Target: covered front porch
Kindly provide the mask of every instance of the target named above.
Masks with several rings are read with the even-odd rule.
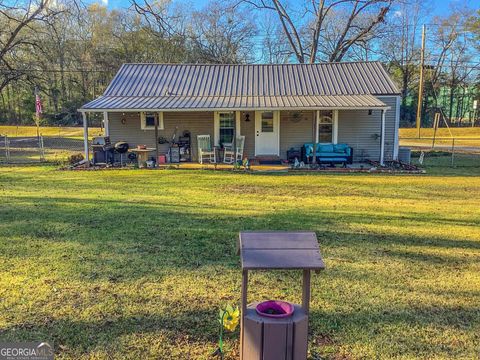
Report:
[[[120,141],[129,143],[130,150],[143,145],[152,150],[148,154],[158,162],[159,156],[168,155],[173,145],[188,137],[190,140],[188,156],[183,157],[181,162],[198,162],[198,150],[197,135],[209,135],[211,144],[218,152],[217,163],[223,163],[223,146],[235,141],[236,136],[244,136],[243,157],[253,160],[261,159],[280,160],[288,160],[292,150],[300,154],[304,144],[345,144],[353,149],[353,158],[356,163],[371,159],[383,163],[385,159],[393,157],[393,145],[392,141],[394,129],[386,128],[386,117],[391,106],[380,101],[374,104],[357,106],[311,109],[300,108],[296,109],[241,109],[233,110],[225,109],[201,111],[175,111],[169,110],[147,111],[127,109],[102,111],[105,133],[113,145]],[[91,111],[83,110],[85,158],[91,159],[92,155],[88,140],[89,136],[88,115]],[[316,156],[308,160],[312,162],[318,161]],[[299,161],[306,160],[300,156]]]

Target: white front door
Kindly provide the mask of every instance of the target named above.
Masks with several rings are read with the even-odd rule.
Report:
[[[279,127],[280,123],[279,118],[279,111],[255,111],[255,155],[274,155],[279,156],[279,134],[280,130]]]

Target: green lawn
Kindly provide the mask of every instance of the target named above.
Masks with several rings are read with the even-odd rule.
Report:
[[[40,126],[40,134],[44,136],[64,137],[77,138],[83,138],[83,127],[70,127]],[[37,130],[36,126],[24,126],[4,125],[0,125],[0,135],[7,135],[13,137],[32,137],[37,136]],[[89,127],[89,135],[94,136],[101,133],[103,131],[97,127]]]
[[[66,162],[69,156],[83,153],[83,127],[40,127],[40,133],[43,137],[45,159],[50,162],[61,163]],[[36,138],[37,134],[37,130],[35,126],[16,126],[0,125],[0,163],[4,162],[5,158],[3,140],[2,136],[6,134],[10,139],[10,158],[12,163],[34,163],[40,161],[40,152],[38,142]],[[95,126],[89,129],[89,138],[99,135],[103,130]],[[23,137],[32,137],[29,141],[25,142]]]
[[[279,175],[177,170],[57,171],[52,167],[0,167],[0,340],[53,340],[58,359],[206,359],[215,347],[217,331],[216,316],[220,305],[239,302],[241,274],[235,248],[238,231],[250,229],[316,230],[327,269],[313,278],[310,338],[310,359],[476,359],[480,353],[480,177],[473,176],[475,168],[450,169],[446,177],[438,166],[430,175],[337,175],[333,174]],[[301,273],[253,273],[250,300],[280,298],[299,302],[301,297]],[[237,359],[238,331],[227,338],[228,359]]]
[[[470,150],[480,151],[480,127],[453,127],[451,128],[440,128],[437,130],[436,137],[435,146],[450,148],[452,145],[452,137],[455,138],[455,147],[466,147]],[[418,134],[416,128],[401,128],[399,130],[400,146],[415,147],[415,146],[428,147],[432,147],[432,139],[434,132],[433,128],[422,128],[420,134],[420,139],[416,138]]]
[[[447,128],[438,128],[436,135],[438,137],[451,137],[452,135],[456,138],[480,138],[480,127],[451,127],[450,130]],[[416,128],[400,128],[399,131],[399,138],[410,138],[417,137],[417,132]],[[434,132],[434,128],[421,128],[421,137],[432,137]]]

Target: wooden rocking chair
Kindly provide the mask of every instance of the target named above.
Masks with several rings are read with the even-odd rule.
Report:
[[[211,142],[210,135],[197,135],[198,153],[198,160],[200,164],[203,164],[204,159],[208,160],[211,163],[216,163],[216,148],[211,146]]]
[[[238,162],[243,160],[244,144],[245,140],[245,136],[239,136],[235,138],[235,143],[227,144],[224,145],[224,163],[231,164]]]
[[[223,146],[223,151],[224,149],[223,156],[223,162],[227,164],[233,164],[235,160],[235,149],[233,141],[232,143],[224,143]]]
[[[243,157],[245,140],[245,136],[240,136],[236,137],[235,145],[236,149],[235,156],[235,161],[237,162],[241,162],[243,161]]]

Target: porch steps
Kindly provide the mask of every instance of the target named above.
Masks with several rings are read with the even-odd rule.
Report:
[[[262,155],[260,156],[255,156],[254,158],[250,159],[251,164],[258,165],[281,165],[282,163],[281,159],[279,156],[271,155]]]

